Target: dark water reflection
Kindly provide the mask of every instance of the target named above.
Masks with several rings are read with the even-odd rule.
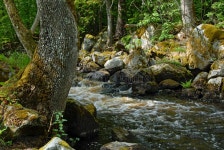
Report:
[[[171,97],[164,97],[158,96],[154,97],[134,98],[123,96],[116,96],[116,97],[100,94],[101,88],[101,83],[90,83],[87,81],[83,82],[80,87],[72,87],[69,96],[80,101],[91,101],[96,106],[99,120],[101,127],[99,136],[93,140],[88,142],[79,142],[76,148],[78,150],[99,150],[100,146],[111,141],[115,141],[112,138],[111,129],[115,127],[120,127],[129,131],[133,136],[125,142],[135,142],[140,143],[150,149],[158,149],[165,150],[169,149],[204,150],[224,150],[224,110],[212,104],[207,104],[196,102],[185,101]]]

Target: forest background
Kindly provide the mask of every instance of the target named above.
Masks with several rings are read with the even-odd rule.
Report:
[[[189,0],[168,0],[170,1],[162,0],[120,0],[116,1],[112,0],[69,0],[69,2],[74,2],[75,15],[78,26],[80,43],[81,43],[86,34],[97,35],[104,30],[108,30],[108,36],[117,40],[121,39],[124,44],[128,45],[134,31],[142,27],[146,27],[152,24],[155,28],[155,33],[151,40],[155,45],[157,42],[175,38],[175,35],[183,29],[183,15],[181,11],[181,4],[185,3],[188,4]],[[5,8],[3,1],[0,1],[0,60],[10,65],[12,74],[14,74],[18,69],[25,68],[30,61],[30,57],[28,56],[18,38]],[[194,27],[202,23],[206,23],[213,24],[220,28],[224,28],[224,0],[193,0],[193,11],[191,16],[194,16],[192,26]],[[17,8],[22,21],[27,29],[31,29],[37,13],[37,9],[36,0],[13,0]],[[122,28],[126,30],[117,37],[117,28],[119,21],[123,27],[127,26],[131,26],[131,28]],[[38,41],[39,35],[39,27],[37,27],[32,35],[34,40]],[[111,37],[109,34],[108,28],[110,23],[113,30]],[[4,85],[4,81],[0,81],[0,85]],[[108,21],[110,17],[110,22]],[[122,16],[118,16],[122,14]]]
[[[154,37],[154,41],[161,41],[167,39],[174,38],[175,32],[178,32],[182,25],[180,5],[180,0],[169,0],[168,2],[165,0],[123,0],[124,10],[123,22],[126,24],[133,24],[140,28],[140,27],[145,26],[151,24],[157,27],[161,34]],[[106,6],[105,1],[99,0],[75,0],[75,7],[76,9],[78,26],[80,34],[80,41],[84,38],[85,34],[89,34],[96,35],[101,31],[107,27],[107,17]],[[224,0],[194,0],[194,4],[195,24],[208,23],[217,25],[219,27],[224,28]],[[19,44],[19,41],[14,30],[4,6],[3,1],[0,1],[0,53],[4,53],[8,51],[8,54],[12,52],[16,49]],[[31,28],[33,22],[37,13],[36,0],[14,0],[18,10],[23,22],[27,28]],[[118,1],[111,1],[112,22],[115,29],[118,12]],[[38,28],[33,35],[38,37]]]

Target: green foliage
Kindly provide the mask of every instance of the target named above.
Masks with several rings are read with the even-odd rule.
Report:
[[[59,138],[63,138],[67,137],[67,135],[64,130],[64,124],[63,126],[64,122],[68,121],[65,119],[64,120],[63,113],[62,111],[58,111],[53,113],[54,117],[53,124],[53,129],[52,129],[54,136],[61,137]]]
[[[140,48],[141,48],[141,42],[142,44],[141,39],[134,39],[132,40],[131,41],[127,46],[126,44],[125,48],[129,50],[133,49],[134,50]]]
[[[132,38],[132,35],[127,35],[123,37],[122,36],[121,41],[125,46],[129,44]]]
[[[65,134],[64,127],[64,123],[68,120],[64,119],[63,112],[64,111],[56,111],[58,112],[54,112],[53,115],[53,126],[52,133],[53,131],[53,136],[56,136],[60,138],[68,140],[69,144],[71,145],[75,145],[78,140],[79,142],[79,138],[68,138],[68,134],[66,132]]]
[[[2,46],[2,44],[12,41],[16,39],[16,36],[13,28],[11,24],[11,22],[6,11],[4,6],[3,1],[0,1],[0,46]]]
[[[201,1],[197,0],[192,1],[194,2],[194,7],[195,15],[197,22],[207,22],[206,19],[208,19],[206,15],[210,10],[211,12],[211,6],[213,2],[213,0],[203,0]]]
[[[0,2],[0,46],[1,46],[5,43],[16,41],[18,41],[18,40],[13,27],[9,18],[3,2],[2,0]],[[14,0],[20,16],[23,22],[27,27],[29,29],[31,26],[34,20],[36,13],[37,10],[36,5],[36,0],[25,0],[27,1],[19,0]]]
[[[214,22],[212,23],[217,24],[218,27],[220,27],[224,28],[224,9],[223,11],[224,6],[224,2],[223,0],[219,2],[214,2],[211,7],[212,9],[211,11],[206,14],[209,19],[209,21]]]
[[[13,52],[9,57],[7,57],[2,54],[0,54],[0,61],[3,61],[10,65],[13,68],[17,68],[21,69],[27,66],[30,61],[30,59],[27,54],[17,52]]]
[[[7,129],[8,128],[1,123],[0,126],[0,146],[8,146],[12,145],[12,141],[7,141],[5,138],[5,133]]]
[[[151,24],[157,27],[161,27],[156,30],[160,30],[160,34],[159,34],[153,39],[156,40],[162,41],[164,40],[174,38],[173,34],[172,33],[175,28],[180,22],[181,18],[180,17],[179,5],[177,4],[175,0],[172,0],[168,2],[164,0],[161,0],[157,1],[151,1],[144,5],[149,5],[146,7],[150,7],[152,11],[148,11],[144,13],[144,15],[143,19],[138,22],[138,26],[145,26],[149,24]]]
[[[20,15],[23,22],[28,29],[31,27],[35,18],[37,10],[36,4],[36,0],[14,0],[17,8],[19,12],[19,16]]]
[[[182,82],[181,81],[181,86],[184,88],[190,88],[192,83],[192,80],[188,80],[190,81]]]
[[[106,24],[106,10],[103,6],[103,1],[99,0],[77,0],[75,1],[75,5],[78,15],[78,26],[81,38],[82,36],[83,38],[86,33],[95,35],[99,33],[99,28],[100,25],[105,26]],[[101,17],[103,18],[100,18]]]

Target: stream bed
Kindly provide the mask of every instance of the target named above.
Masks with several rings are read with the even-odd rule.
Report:
[[[78,86],[75,86],[70,89],[69,97],[77,100],[81,102],[84,101],[92,102],[95,106],[97,110],[97,115],[100,125],[99,136],[90,141],[79,141],[76,147],[76,150],[99,150],[102,145],[113,141],[111,132],[113,128],[121,128],[126,130],[131,133],[132,136],[126,142],[132,142],[139,143],[146,147],[150,150],[154,149],[159,150],[175,149],[180,150],[224,150],[224,110],[214,104],[209,104],[193,101],[186,101],[171,97],[158,96],[136,97],[130,97],[126,95],[108,95],[102,93],[102,83],[85,80],[79,82]]]

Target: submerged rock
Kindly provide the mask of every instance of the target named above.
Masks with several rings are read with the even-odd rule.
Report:
[[[112,137],[114,140],[123,141],[128,141],[128,139],[130,139],[133,135],[127,130],[123,128],[119,127],[116,127],[112,129]]]
[[[153,94],[157,92],[158,92],[159,87],[157,83],[154,81],[148,81],[150,82],[141,83],[133,84],[132,86],[133,94],[136,95],[140,95]]]
[[[137,143],[132,143],[122,142],[114,141],[116,142],[111,142],[102,146],[100,149],[101,150],[146,150],[146,148],[145,148],[141,145]]]

